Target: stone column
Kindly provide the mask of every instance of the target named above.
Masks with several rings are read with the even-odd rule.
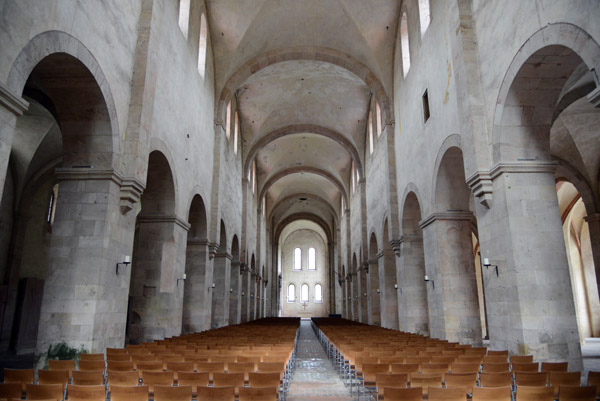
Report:
[[[189,224],[176,216],[160,215],[138,216],[138,231],[132,269],[130,332],[130,342],[135,343],[151,341],[181,334],[182,324],[184,290],[185,282],[182,278],[185,271],[185,249]]]
[[[596,285],[600,294],[600,213],[595,213],[589,215],[585,217],[585,220],[588,224],[589,229],[592,252],[595,269],[596,277]]]
[[[351,293],[352,309],[352,319],[357,322],[360,322],[360,306],[359,299],[360,285],[359,272],[357,269],[352,275],[352,283],[351,287],[352,291]]]
[[[367,279],[367,286],[368,318],[368,324],[375,325],[381,326],[381,290],[379,280],[379,258],[374,258],[367,261],[368,270]],[[377,292],[378,288],[380,292]]]
[[[423,238],[419,235],[404,235],[399,239],[400,249],[399,268],[397,272],[398,292],[399,300],[399,316],[400,326],[402,330],[414,333],[420,333],[425,335],[429,335],[429,318],[427,294],[427,288],[424,280],[425,270],[425,260],[423,246]]]
[[[217,253],[214,258],[213,280],[211,285],[212,299],[212,313],[211,328],[217,328],[229,325],[229,300],[230,278],[230,273],[232,256],[227,253]],[[214,283],[214,289],[212,286]]]
[[[257,292],[256,279],[257,275],[253,270],[250,274],[249,287],[249,321],[256,320],[257,316],[256,311],[256,300]]]
[[[117,263],[124,261],[125,255],[131,255],[134,233],[135,213],[131,211],[143,188],[138,182],[125,180],[111,170],[102,170],[69,168],[56,170],[60,188],[50,245],[37,342],[37,352],[46,352],[49,345],[63,341],[77,348],[83,346],[88,352],[101,352],[107,347],[120,347],[124,345],[126,319],[130,281],[130,266],[120,265],[117,273]]]
[[[29,105],[24,99],[11,93],[4,85],[0,83],[0,200],[2,199],[4,186],[5,182],[14,134],[17,117],[22,115],[28,109]]]
[[[206,267],[208,263],[209,250],[207,241],[189,238],[187,242],[186,257],[186,266],[185,271],[187,276],[185,281],[184,292],[182,333],[191,333],[210,329],[210,301],[206,301],[207,296],[210,296],[206,282]]]
[[[382,327],[398,330],[398,291],[395,287],[397,281],[396,272],[395,255],[392,249],[384,246],[384,250],[378,255],[379,280],[380,282],[379,286],[381,293],[381,323]]]
[[[231,263],[230,286],[227,290],[229,291],[229,302],[230,318],[229,325],[239,324],[241,320],[241,294],[242,292],[241,285],[240,264],[239,260],[237,261],[232,261]]]
[[[514,354],[533,354],[536,360],[569,360],[569,370],[576,371],[582,369],[581,353],[568,263],[554,177],[555,164],[551,162],[521,162],[517,163],[500,163],[491,170],[490,176],[493,181],[493,198],[488,194],[492,204],[489,209],[483,204],[476,202],[482,258],[489,258],[491,264],[498,266],[498,277],[494,268],[482,269],[488,316],[488,330],[492,349],[507,349]]]
[[[471,230],[472,212],[452,211],[440,213],[436,213],[421,221],[420,225],[423,231],[423,242],[425,246],[425,269],[430,281],[426,283],[429,311],[429,324],[431,337],[478,345],[482,344],[482,335],[472,245],[472,234]]]

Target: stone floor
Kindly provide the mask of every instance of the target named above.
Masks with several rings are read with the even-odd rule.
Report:
[[[312,329],[310,320],[302,320],[301,323],[296,359],[295,370],[293,374],[288,394],[287,401],[346,401],[355,400],[366,401],[374,398],[366,397],[357,398],[356,393],[352,397],[348,388],[344,385],[339,375],[328,358],[325,352]]]

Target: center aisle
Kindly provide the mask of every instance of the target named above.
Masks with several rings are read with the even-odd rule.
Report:
[[[357,400],[350,395],[349,389],[345,387],[340,377],[330,361],[312,329],[310,320],[302,320],[301,323],[296,355],[295,370],[292,377],[287,400],[290,401],[346,401]]]

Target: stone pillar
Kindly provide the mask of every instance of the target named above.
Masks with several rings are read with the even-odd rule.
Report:
[[[256,274],[253,270],[250,274],[249,285],[249,320],[251,321],[256,319],[256,299],[257,293],[256,288],[257,290],[256,283]]]
[[[381,326],[381,290],[379,280],[379,258],[376,257],[367,261],[368,270],[367,279],[367,286],[368,318],[368,324]]]
[[[24,99],[11,93],[4,85],[0,83],[0,200],[2,199],[4,186],[5,182],[14,134],[17,117],[22,115],[28,109],[29,105]]]
[[[46,352],[50,344],[64,341],[77,348],[83,346],[88,352],[101,352],[107,347],[120,347],[124,345],[126,319],[130,281],[130,266],[120,265],[117,273],[117,263],[123,261],[126,255],[131,255],[134,233],[135,213],[131,211],[134,202],[139,196],[143,188],[137,181],[126,181],[111,170],[78,169],[70,168],[56,170],[60,188],[50,245],[37,342],[37,352]]]
[[[585,220],[588,224],[589,229],[592,252],[595,269],[596,277],[596,285],[600,294],[600,213],[595,213],[589,215],[585,217]]]
[[[183,333],[191,333],[210,329],[210,301],[205,300],[209,295],[208,286],[206,283],[206,267],[208,263],[208,257],[209,253],[207,241],[189,238],[187,243],[186,256],[186,264],[185,271],[187,276],[185,281],[183,307],[183,318],[182,329]]]
[[[424,281],[425,271],[425,261],[422,236],[418,235],[404,235],[399,239],[400,249],[399,268],[397,272],[398,291],[399,301],[399,318],[401,330],[425,335],[429,335],[430,331],[429,326],[429,317],[426,282]]]
[[[482,337],[474,261],[473,257],[471,224],[472,218],[472,212],[450,212],[436,213],[421,221],[420,225],[423,231],[423,242],[425,246],[425,262],[426,272],[430,281],[426,283],[427,292],[430,333],[431,337],[478,345],[482,345]]]
[[[214,258],[213,280],[211,286],[212,298],[212,311],[211,328],[217,328],[229,325],[229,298],[231,262],[232,256],[227,253],[217,253]],[[214,289],[212,286],[214,283]]]
[[[359,317],[359,321],[362,323],[368,324],[369,320],[368,301],[368,293],[367,278],[366,269],[368,265],[366,261],[362,266],[357,275],[359,277],[358,298],[359,305],[358,305],[360,312]]]
[[[357,322],[360,322],[360,306],[359,299],[360,285],[359,272],[357,269],[352,275],[352,283],[351,287],[352,291],[351,293],[352,309],[352,319]]]
[[[151,341],[181,334],[182,328],[183,302],[185,281],[181,279],[185,271],[185,249],[189,224],[176,216],[160,215],[138,216],[138,231],[132,269],[130,332],[130,342],[135,343]]]
[[[398,319],[398,291],[395,287],[397,282],[396,271],[395,256],[393,250],[388,247],[384,247],[384,250],[378,255],[378,266],[380,274],[379,276],[381,296],[381,323],[382,327],[399,330]]]
[[[241,285],[240,264],[239,260],[237,261],[233,261],[231,262],[230,287],[228,288],[229,294],[229,310],[230,316],[229,323],[230,325],[239,324],[241,321],[241,294],[242,292]]]
[[[498,277],[494,268],[482,269],[488,316],[488,330],[492,349],[506,349],[515,354],[533,354],[536,360],[544,361],[553,360],[569,360],[569,370],[576,371],[582,369],[581,352],[568,263],[554,177],[555,164],[551,162],[498,163],[490,172],[493,183],[493,198],[489,209],[483,204],[476,202],[482,258],[489,258],[491,264],[498,265]]]

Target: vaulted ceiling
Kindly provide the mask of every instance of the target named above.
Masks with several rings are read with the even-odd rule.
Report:
[[[262,0],[206,0],[215,62],[216,95],[219,100],[215,120],[222,120],[226,104],[232,99],[236,99],[241,123],[243,163],[246,175],[255,160],[259,196],[266,196],[267,215],[275,233],[279,224],[287,224],[297,216],[326,222],[331,234],[340,215],[341,198],[347,202],[351,189],[351,162],[361,171],[364,161],[368,114],[375,101],[381,105],[384,118],[391,121],[390,103],[393,74],[393,56],[400,2],[392,0]]]

